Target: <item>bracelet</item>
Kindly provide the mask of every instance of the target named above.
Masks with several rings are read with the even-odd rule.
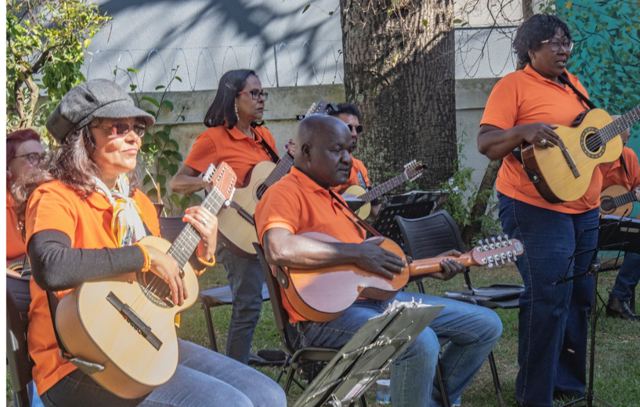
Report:
[[[135,245],[133,246],[137,246],[141,251],[144,258],[143,268],[139,271],[143,272],[147,272],[150,271],[151,267],[151,263],[149,254],[147,249],[141,244],[137,242],[133,244]]]
[[[201,257],[198,255],[196,255],[196,257],[201,264],[207,266],[207,267],[211,267],[215,265],[216,263],[215,258],[214,258],[210,260],[206,260]]]

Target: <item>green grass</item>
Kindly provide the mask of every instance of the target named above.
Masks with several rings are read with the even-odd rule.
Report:
[[[640,405],[640,323],[632,323],[617,319],[604,318],[604,310],[598,320],[597,333],[595,395],[613,406],[628,407]],[[515,405],[514,391],[517,368],[517,310],[498,310],[504,326],[503,336],[494,351],[506,403],[510,406]],[[463,395],[463,406],[468,407],[496,406],[496,401],[489,366],[485,363]],[[208,346],[208,339],[202,309],[195,305],[183,315],[183,321],[179,333],[180,337]],[[254,338],[253,349],[272,348],[279,348],[280,340],[274,326],[270,303],[264,302],[261,318]],[[478,269],[472,271],[472,280],[475,285],[487,285],[497,282],[520,282],[520,278],[514,267],[506,267],[498,269]],[[230,314],[230,306],[213,308],[214,321],[219,349],[224,350]],[[447,282],[426,279],[426,288],[428,293],[441,294],[446,290],[464,289],[461,275]],[[227,283],[221,267],[216,267],[213,271],[205,274],[201,279],[201,287],[205,287]],[[599,282],[599,293],[606,300],[615,278],[616,273],[602,273]],[[274,378],[279,371],[267,368],[260,370]],[[373,400],[375,391],[371,388],[366,395],[368,399]],[[300,391],[295,391],[289,398],[290,402],[294,401]]]
[[[601,317],[598,321],[597,332],[595,395],[599,398],[617,407],[631,407],[640,405],[640,323],[630,323],[621,320]],[[514,392],[517,369],[517,310],[498,310],[504,326],[503,336],[494,351],[503,388],[503,393],[508,406],[515,405]],[[463,395],[463,407],[487,407],[496,405],[492,381],[488,365],[485,363]],[[207,332],[202,309],[195,305],[183,314],[179,335],[184,338],[209,347]],[[270,303],[265,301],[253,343],[254,349],[278,348],[280,343],[279,336],[275,329]],[[486,285],[497,282],[520,282],[519,276],[513,266],[494,270],[480,269],[472,270],[472,279],[475,285]],[[213,307],[214,322],[220,350],[224,351],[230,315],[230,306]],[[427,292],[439,295],[448,289],[463,289],[463,278],[459,276],[447,282],[442,282],[430,279],[425,279]],[[217,267],[201,277],[200,286],[204,288],[227,283],[222,267]],[[606,300],[615,278],[615,273],[603,273],[600,277],[600,294]],[[273,378],[277,377],[278,369],[259,369]],[[289,398],[291,404],[301,392],[295,389]],[[367,393],[368,400],[374,400],[374,390],[370,389]],[[8,390],[7,400],[9,404],[10,395]]]

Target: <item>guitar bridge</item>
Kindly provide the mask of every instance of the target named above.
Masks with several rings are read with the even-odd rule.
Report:
[[[133,310],[130,306],[124,303],[111,291],[106,298],[131,326],[153,346],[158,351],[162,345],[162,341],[153,333],[151,327],[144,323],[144,322]]]

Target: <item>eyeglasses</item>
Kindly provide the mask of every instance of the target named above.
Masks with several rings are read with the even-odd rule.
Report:
[[[351,133],[352,131],[352,134],[355,129],[356,134],[361,134],[364,130],[363,126],[361,125],[359,125],[355,126],[351,124],[347,124],[348,127]]]
[[[246,93],[250,95],[253,100],[258,100],[261,96],[265,102],[268,98],[269,93],[263,90],[253,89],[255,90],[247,91],[240,91],[239,94],[241,94]]]
[[[46,153],[37,153],[33,152],[35,153],[21,154],[23,155],[17,155],[13,158],[25,158],[29,163],[33,165],[37,165],[46,157]]]
[[[556,40],[552,40],[548,39],[540,42],[542,44],[548,44],[550,47],[551,51],[555,52],[559,52],[561,49],[565,49],[569,52],[571,52],[575,44],[571,41],[567,40],[560,42]]]
[[[146,130],[146,126],[138,123],[133,124],[132,126],[126,123],[120,123],[116,122],[109,126],[94,126],[91,128],[99,128],[106,131],[111,131],[111,137],[122,137],[126,135],[132,130],[138,137],[142,138],[145,134]]]

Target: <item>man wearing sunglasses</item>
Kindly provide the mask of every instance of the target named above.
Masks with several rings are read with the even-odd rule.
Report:
[[[352,161],[352,166],[350,175],[348,181],[344,184],[337,186],[334,190],[339,193],[343,193],[350,185],[358,185],[366,189],[371,188],[371,183],[369,179],[367,169],[363,162],[353,156],[353,152],[356,148],[358,139],[363,132],[364,128],[360,123],[362,116],[357,106],[351,103],[341,103],[336,106],[336,110],[330,110],[329,115],[334,116],[346,123],[351,133],[351,138],[352,142],[350,150]]]

